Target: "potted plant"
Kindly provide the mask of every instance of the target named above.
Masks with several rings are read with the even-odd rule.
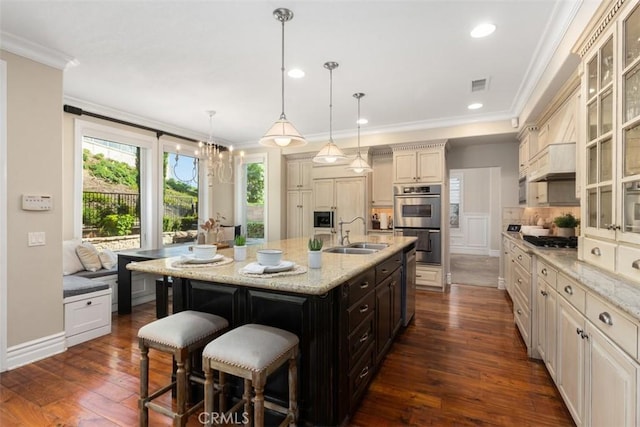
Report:
[[[566,213],[566,214],[556,217],[553,221],[557,228],[556,234],[557,236],[568,237],[575,235],[575,228],[580,224],[580,220],[574,216],[570,213]]]
[[[315,268],[313,269],[321,268],[321,250],[323,245],[323,241],[315,237],[309,239],[308,246],[309,251],[308,254],[308,264],[309,268]]]
[[[247,249],[246,244],[246,236],[242,235],[237,235],[234,240],[234,261],[244,261],[246,258],[246,253]]]

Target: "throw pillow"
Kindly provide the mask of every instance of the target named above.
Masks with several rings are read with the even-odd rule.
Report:
[[[99,253],[99,258],[101,262],[103,268],[107,269],[111,269],[117,265],[117,255],[112,251],[108,249],[105,249]]]
[[[82,242],[78,239],[74,240],[69,240],[63,241],[63,275],[68,275],[76,273],[85,269],[78,256],[76,252],[76,249]]]
[[[97,249],[90,243],[83,243],[76,248],[76,252],[81,262],[85,269],[89,271],[94,272],[102,268],[102,263],[101,263]]]

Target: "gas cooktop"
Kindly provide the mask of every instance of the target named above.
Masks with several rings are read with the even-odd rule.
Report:
[[[523,235],[523,239],[528,242],[536,246],[550,248],[565,248],[576,249],[578,244],[578,238],[576,237],[543,236],[539,236]]]

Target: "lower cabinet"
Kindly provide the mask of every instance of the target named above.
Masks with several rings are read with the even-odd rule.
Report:
[[[537,283],[535,320],[536,324],[536,349],[539,357],[544,362],[551,377],[555,380],[556,376],[556,343],[557,335],[556,331],[557,317],[557,299],[556,285],[557,271],[541,261],[537,262]]]
[[[380,283],[376,285],[375,296],[376,294],[376,315],[377,319],[376,323],[377,327],[376,334],[376,362],[380,362],[388,350],[392,342],[402,323],[402,309],[401,268],[397,268],[392,274]]]

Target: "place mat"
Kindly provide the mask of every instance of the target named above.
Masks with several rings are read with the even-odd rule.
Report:
[[[192,263],[186,262],[181,259],[174,261],[171,265],[171,267],[176,268],[203,268],[216,267],[229,264],[233,262],[233,258],[225,257],[221,260],[216,262],[206,263]]]
[[[244,272],[241,268],[238,272],[241,276],[256,278],[270,278],[282,276],[289,276],[303,274],[307,272],[307,267],[305,266],[296,264],[291,270],[283,271],[284,272],[266,273],[258,274],[254,273],[250,273]]]

